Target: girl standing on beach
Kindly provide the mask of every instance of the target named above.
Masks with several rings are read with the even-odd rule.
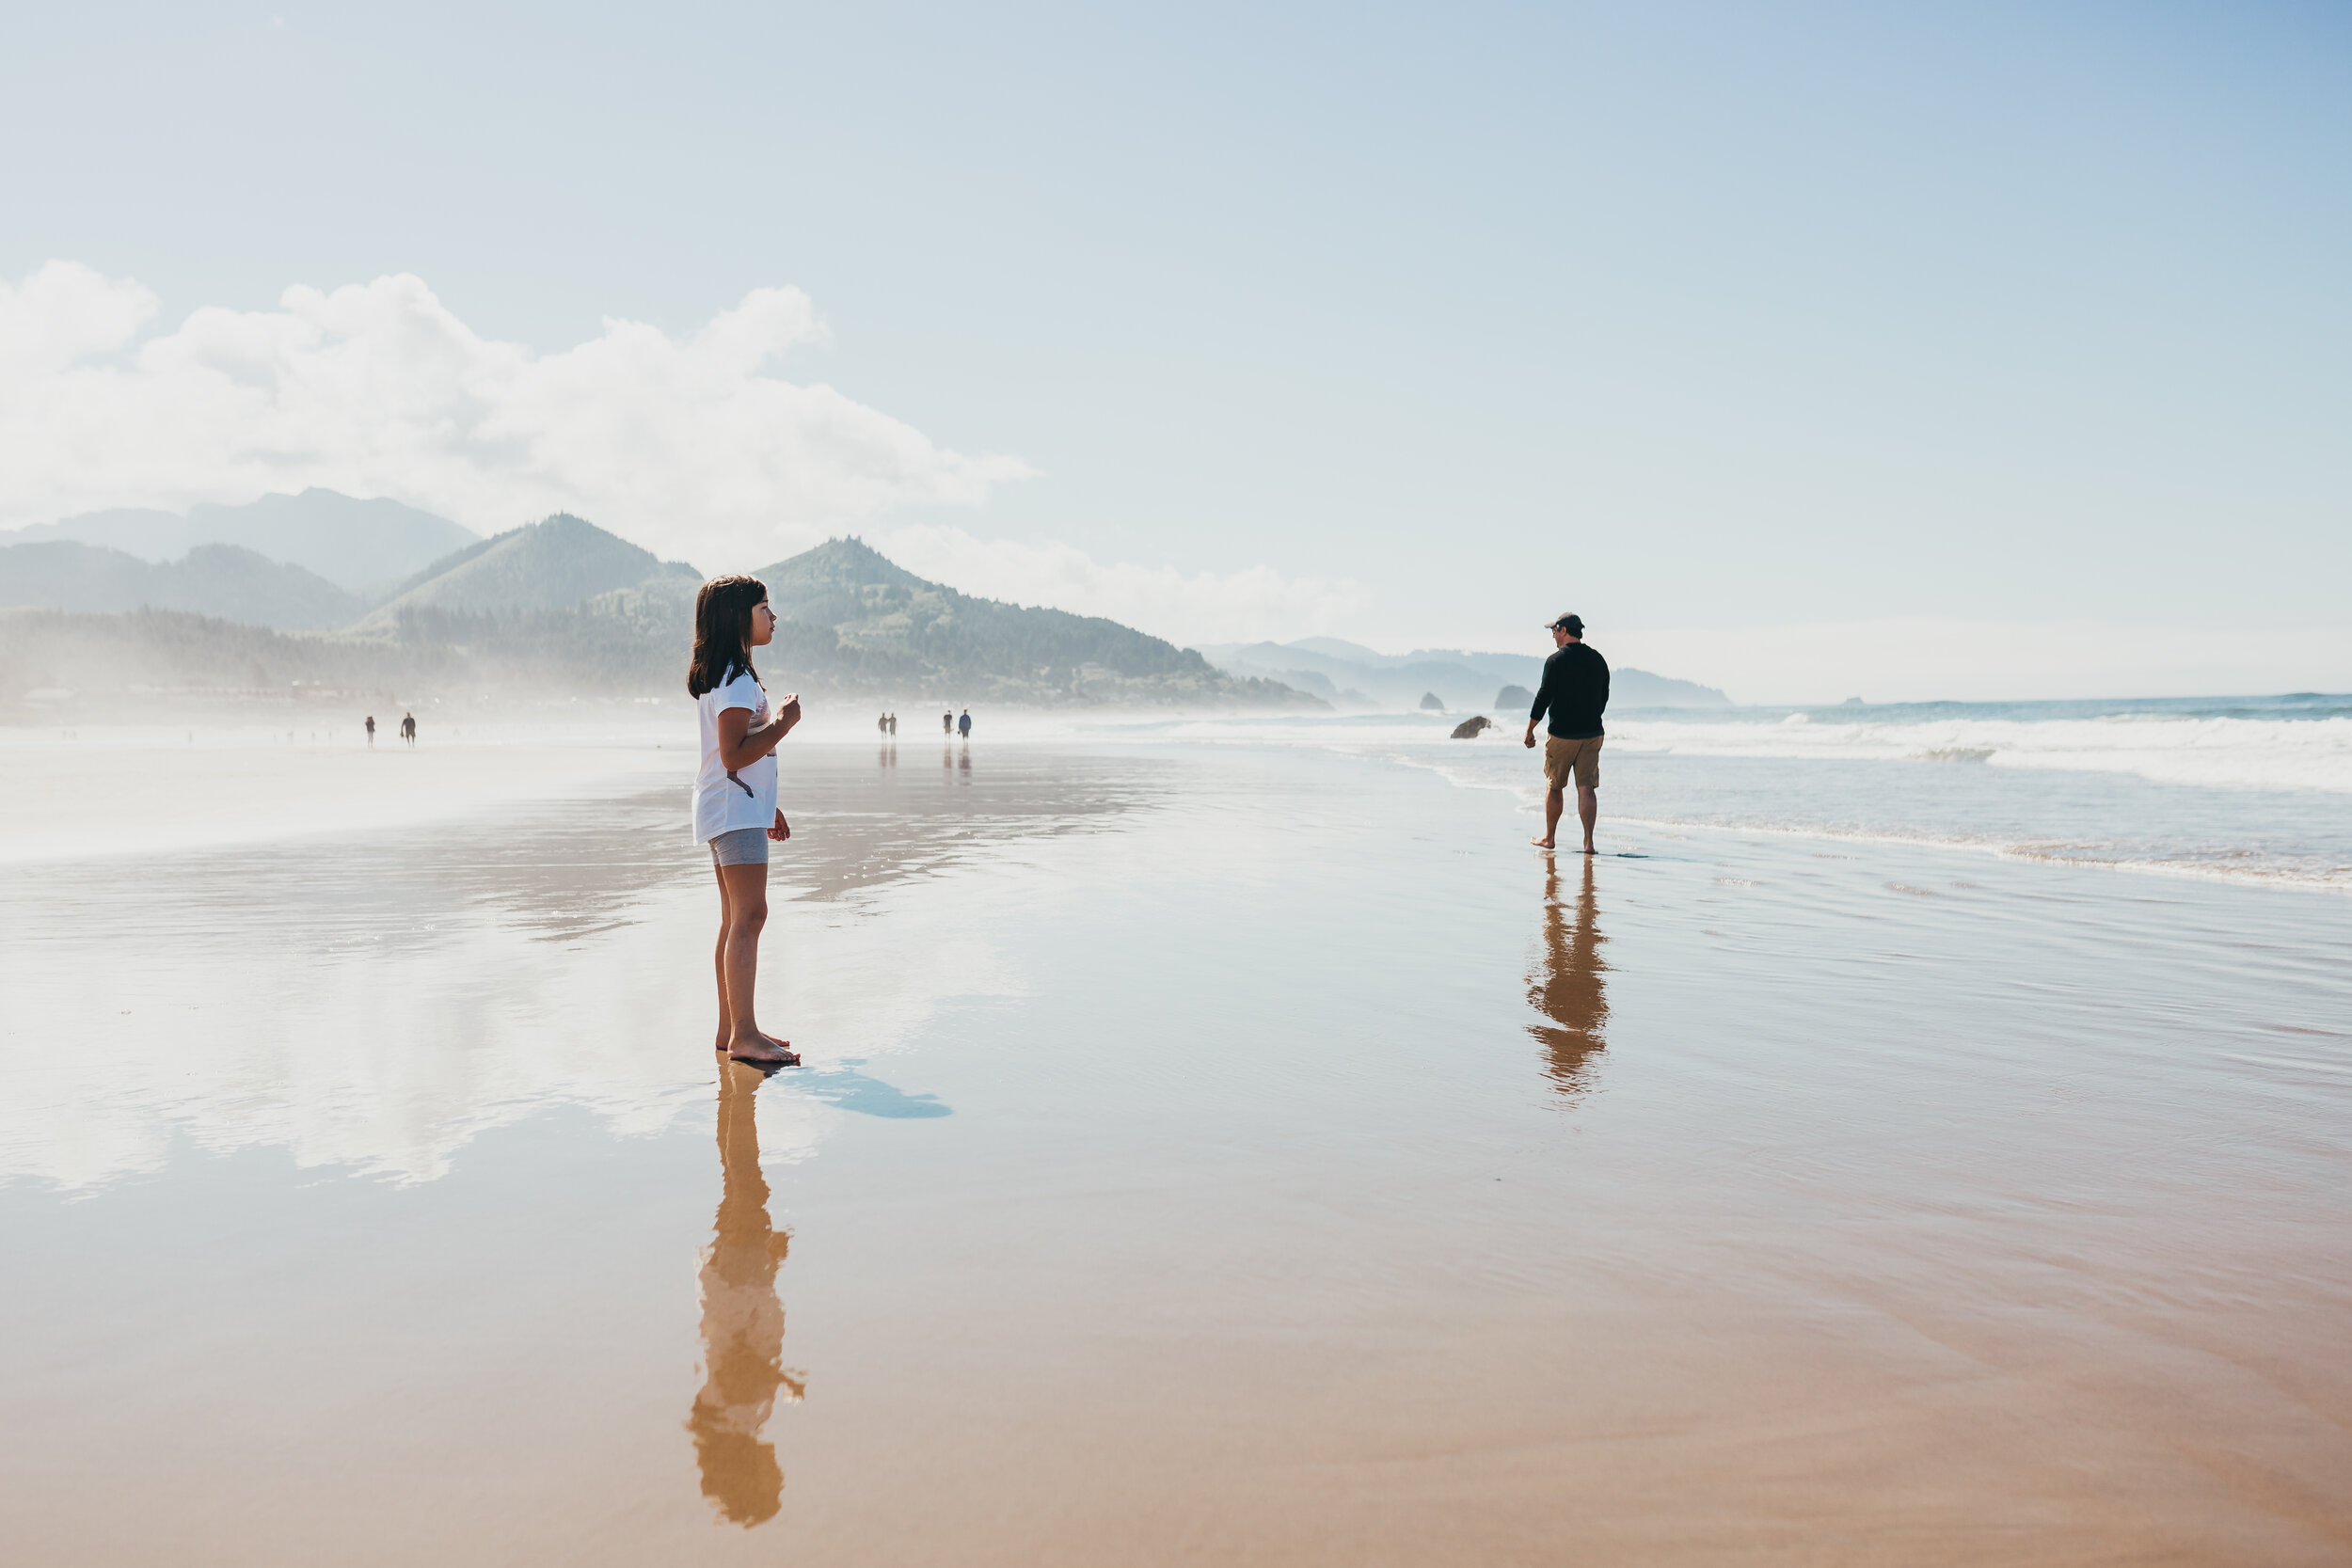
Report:
[[[701,764],[695,786],[693,811],[695,841],[709,845],[722,898],[722,922],[715,958],[720,1011],[717,1049],[736,1060],[765,1067],[799,1065],[787,1042],[762,1034],[755,1024],[754,1006],[758,942],[766,920],[769,843],[787,840],[790,832],[777,804],[774,748],[802,717],[796,693],[772,709],[752,664],[751,649],[771,643],[776,622],[763,583],[747,576],[711,578],[698,592],[688,689],[699,704]]]

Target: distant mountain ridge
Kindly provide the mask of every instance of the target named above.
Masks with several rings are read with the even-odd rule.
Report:
[[[1204,655],[1226,671],[1289,682],[1336,702],[1369,707],[1416,708],[1424,693],[1436,693],[1448,710],[1491,710],[1503,685],[1533,689],[1541,682],[1542,658],[1534,655],[1422,649],[1403,656],[1389,656],[1339,639],[1316,637],[1287,643],[1224,644],[1203,648]],[[1612,668],[1612,703],[1614,707],[1732,705],[1729,698],[1718,689],[1629,667]]]
[[[84,542],[56,540],[0,546],[0,704],[37,689],[73,689],[105,681],[247,695],[324,685],[380,691],[524,686],[537,695],[682,696],[699,572],[659,557],[581,518],[561,514],[450,551],[364,600],[311,573],[233,546],[206,545],[160,564]],[[771,685],[827,698],[1048,705],[1129,705],[1321,708],[1322,701],[1283,684],[1219,671],[1199,654],[1106,619],[975,598],[909,573],[856,539],[836,539],[760,571],[780,618],[776,641],[759,659]]]
[[[314,489],[231,507],[94,513],[0,536],[0,605],[91,616],[153,609],[209,620],[170,626],[173,669],[225,624],[307,635],[334,632],[344,653],[290,641],[275,662],[315,672],[365,668],[372,645],[384,670],[527,679],[557,689],[669,690],[691,645],[691,605],[702,575],[565,513],[485,538],[418,509]],[[770,663],[813,692],[1061,705],[1108,703],[1415,709],[1431,693],[1450,711],[1507,708],[1497,689],[1537,684],[1538,657],[1438,649],[1391,657],[1331,637],[1186,649],[1104,618],[973,597],[914,575],[855,538],[839,538],[761,569],[781,624]],[[1619,667],[1613,694],[1615,707],[1728,705],[1716,689]],[[234,667],[250,670],[253,641],[242,639]],[[282,555],[251,545],[199,535],[271,542]],[[165,621],[125,623],[155,636]]]
[[[183,516],[157,510],[125,509],[91,513],[0,533],[0,546],[61,540],[107,547],[156,563],[179,560],[199,545],[235,545],[276,562],[302,567],[361,599],[374,599],[397,581],[477,539],[475,534],[453,521],[390,499],[360,499],[314,486],[297,495],[273,494],[241,505],[201,504]]]
[[[348,625],[364,608],[363,602],[335,584],[297,565],[272,561],[249,549],[225,545],[197,545],[178,560],[156,562],[116,549],[65,539],[0,547],[0,605],[40,607],[85,612],[121,612],[143,607],[196,612],[282,630],[325,629]]]

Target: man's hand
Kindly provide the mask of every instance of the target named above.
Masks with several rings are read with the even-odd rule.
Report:
[[[779,807],[775,813],[773,823],[768,831],[767,836],[772,841],[781,842],[788,840],[791,832]]]
[[[1535,745],[1535,723],[1532,720],[1527,725],[1523,737],[1523,746],[1532,750]]]

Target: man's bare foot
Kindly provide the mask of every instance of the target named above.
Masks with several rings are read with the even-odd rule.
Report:
[[[1533,846],[1549,850],[1556,848],[1556,844],[1552,839],[1538,837],[1530,841]]]

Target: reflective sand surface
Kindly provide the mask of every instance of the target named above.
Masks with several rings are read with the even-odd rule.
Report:
[[[762,1020],[792,1035],[810,1066],[764,1082],[710,1055],[708,870],[681,841],[675,785],[268,847],[9,866],[0,889],[0,1224],[18,1260],[0,1291],[0,1541],[45,1562],[2343,1562],[2351,1552],[2352,917],[2340,896],[2235,889],[1775,836],[1610,834],[1597,865],[1528,852],[1522,805],[1407,768],[1259,750],[806,749],[786,775],[797,837],[779,862]]]

